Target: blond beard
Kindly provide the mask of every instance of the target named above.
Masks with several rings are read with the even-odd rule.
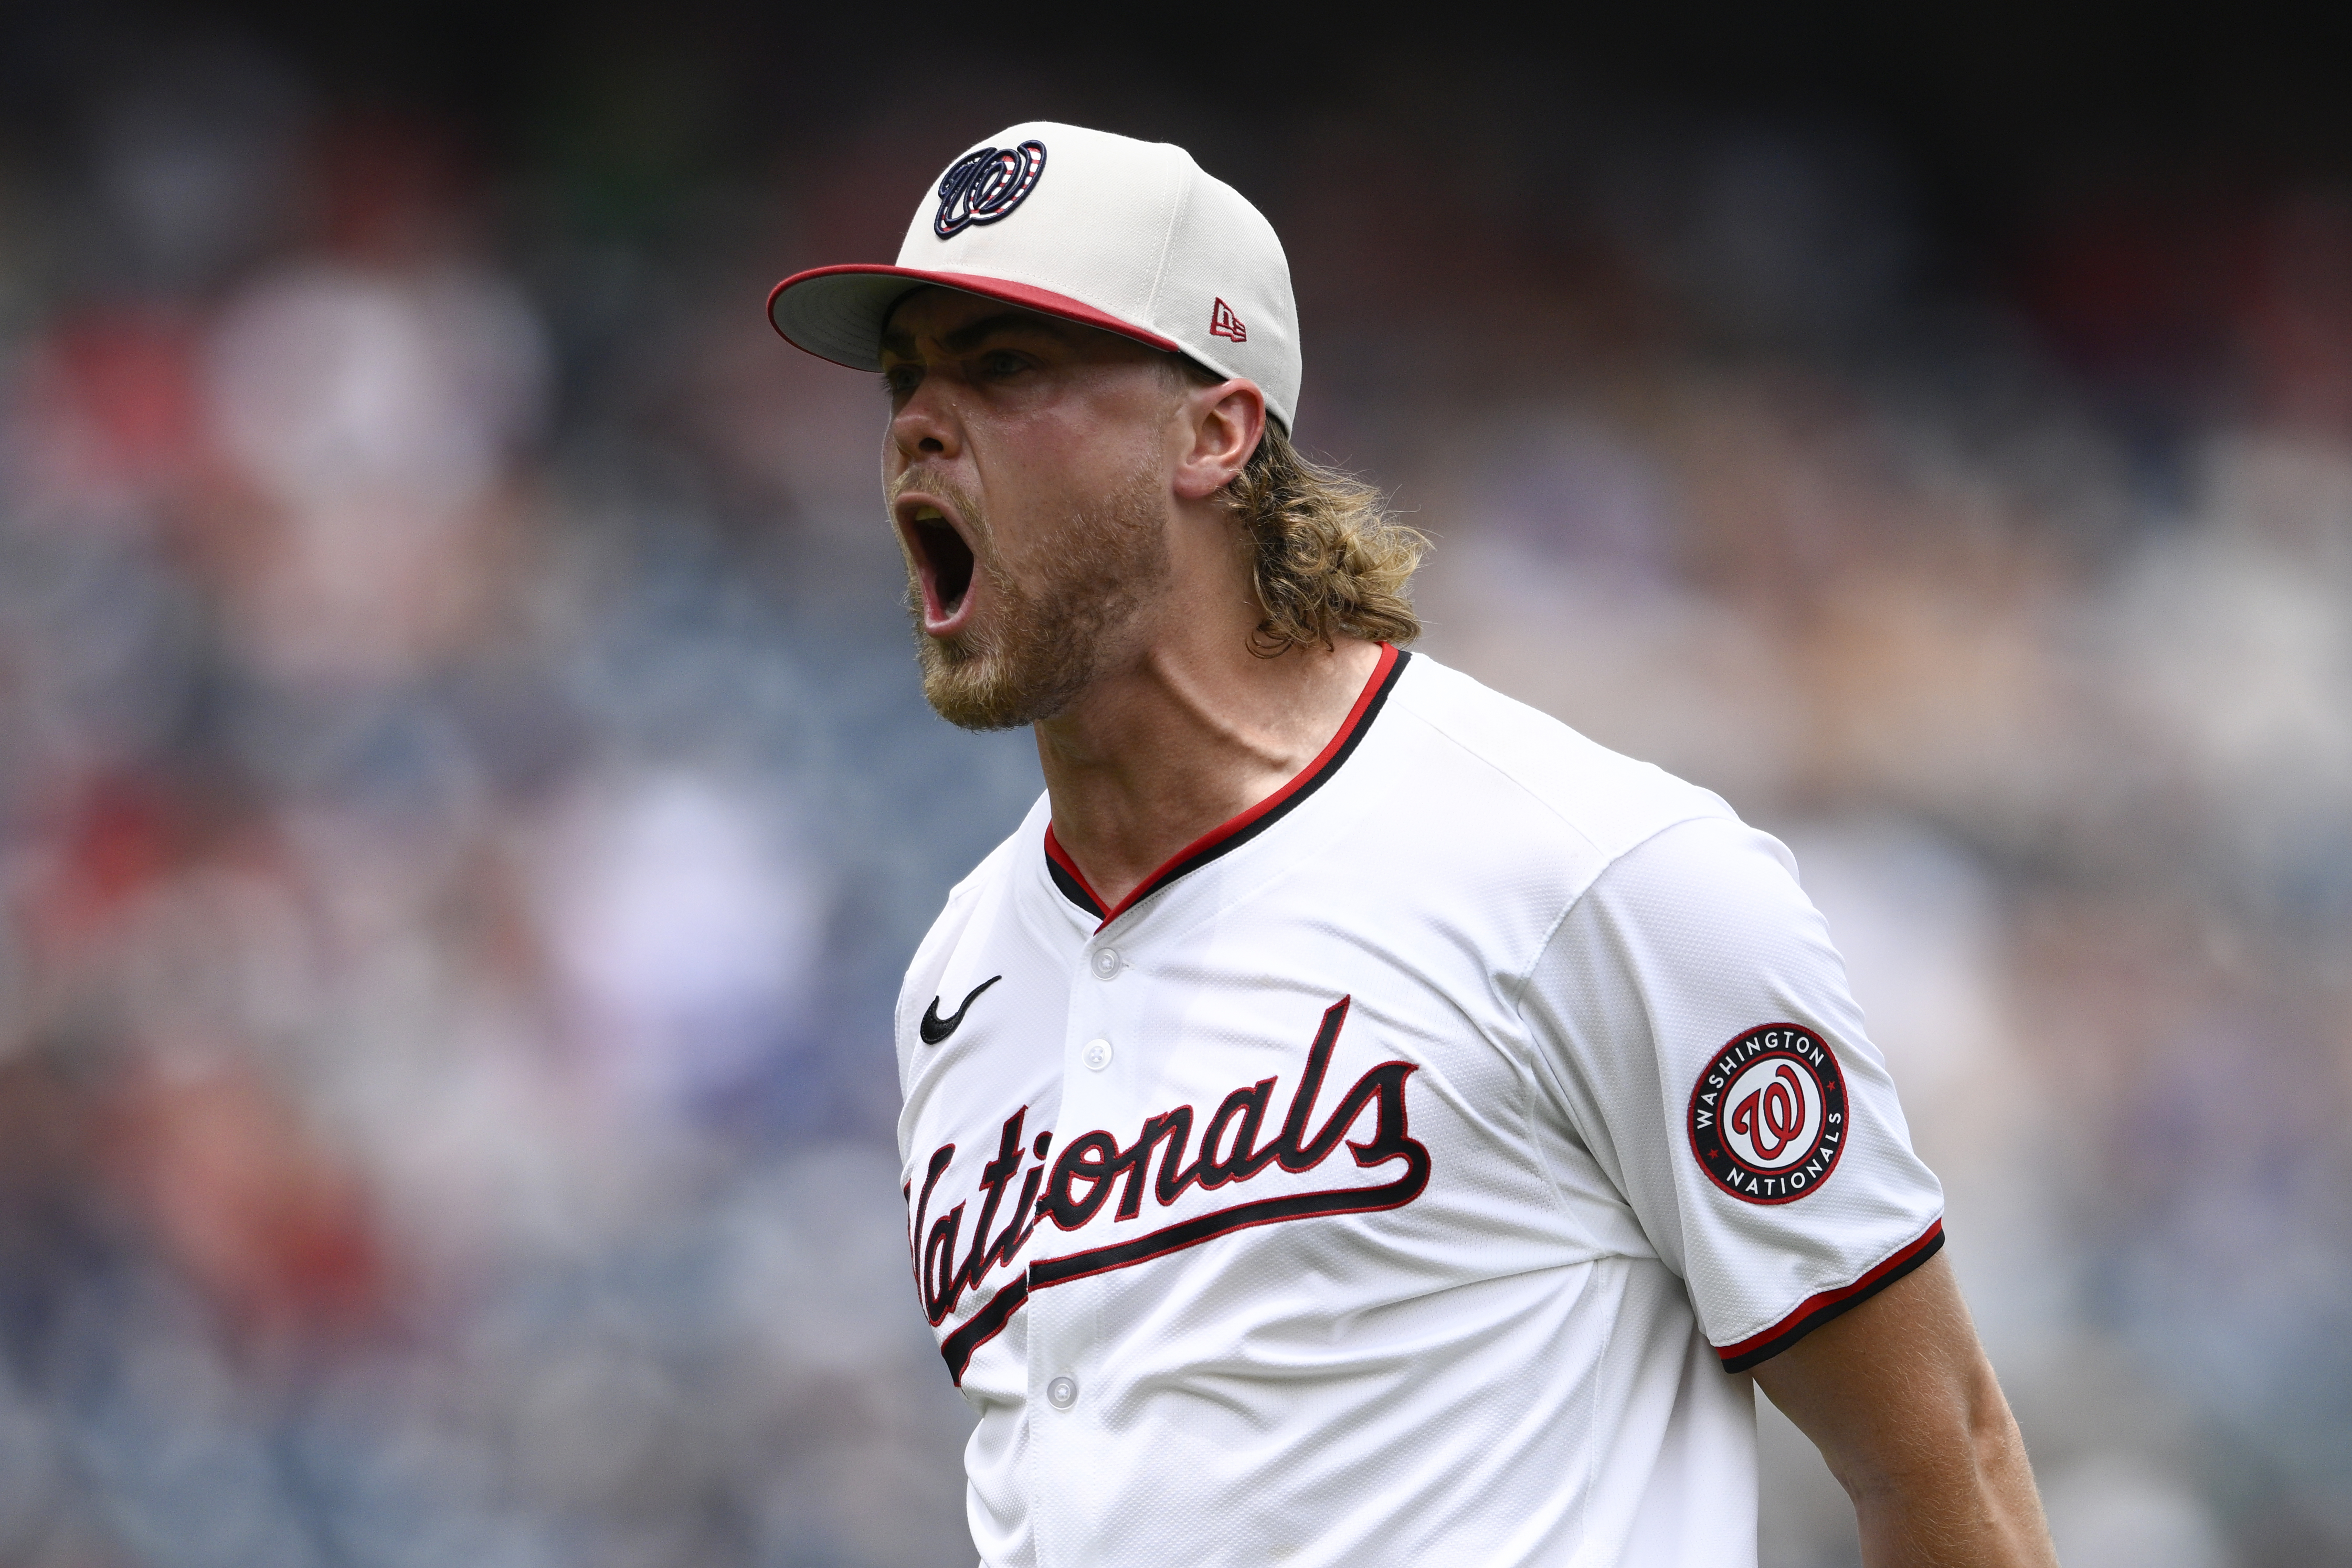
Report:
[[[954,505],[974,536],[972,593],[984,574],[989,584],[988,623],[945,639],[922,631],[923,602],[919,579],[910,574],[908,597],[926,697],[940,716],[961,728],[981,731],[1016,728],[1055,717],[1069,708],[1114,655],[1150,596],[1171,574],[1157,469],[1143,464],[1098,506],[1078,512],[1069,522],[1063,549],[1044,561],[1039,581],[1024,587],[1007,572],[977,498],[933,479],[926,485]]]

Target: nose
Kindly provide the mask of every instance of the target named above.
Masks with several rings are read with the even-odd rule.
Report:
[[[927,375],[891,418],[890,439],[903,463],[955,458],[961,449],[960,426],[953,403],[940,376]]]

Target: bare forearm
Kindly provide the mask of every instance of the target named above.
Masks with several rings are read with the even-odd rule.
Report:
[[[1816,1444],[1855,1504],[1866,1568],[2054,1568],[2055,1563],[2021,1436],[1975,1335],[1947,1264],[1940,1258],[1757,1369],[1758,1384]]]
[[[1954,1441],[1945,1450],[1952,1458],[1898,1474],[1838,1476],[1854,1501],[1865,1568],[2053,1568],[2054,1560],[2021,1438],[1996,1387],[1990,1420],[1971,1443]]]

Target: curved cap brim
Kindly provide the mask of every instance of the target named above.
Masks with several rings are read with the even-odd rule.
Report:
[[[1166,352],[1184,353],[1180,343],[1067,296],[1004,279],[952,272],[930,271],[880,265],[845,265],[811,269],[789,277],[777,284],[768,299],[768,313],[772,326],[786,341],[819,357],[855,369],[878,372],[880,338],[891,310],[910,290],[929,284],[1005,302],[1126,336]]]

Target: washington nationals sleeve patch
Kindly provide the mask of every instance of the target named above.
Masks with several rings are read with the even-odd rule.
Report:
[[[1689,1140],[1697,1161],[1718,1187],[1749,1203],[1775,1205],[1796,1201],[1821,1188],[1834,1169],[1848,1131],[1846,1090],[1836,1056],[1815,1033],[1794,1024],[1760,1025],[1734,1037],[1710,1058],[1693,1090],[1688,1113]]]

